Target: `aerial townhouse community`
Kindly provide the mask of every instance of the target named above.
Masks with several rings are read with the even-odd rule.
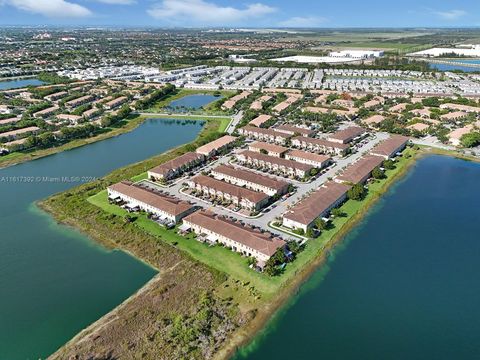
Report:
[[[147,211],[152,220],[183,235],[193,233],[197,241],[224,246],[246,257],[254,258],[256,270],[262,270],[276,251],[288,251],[289,241],[303,242],[312,240],[321,230],[318,226],[319,221],[329,221],[332,211],[348,200],[348,192],[355,185],[367,186],[375,169],[383,169],[383,163],[400,155],[409,142],[409,137],[376,133],[348,121],[332,132],[324,133],[307,122],[293,124],[270,115],[262,118],[272,123],[266,128],[261,127],[265,122],[261,121],[238,128],[230,134],[226,135],[148,170],[146,178],[135,183],[117,183],[108,188],[109,202],[120,205],[127,211]],[[273,229],[271,223],[277,224]]]
[[[408,144],[422,142],[430,146],[461,147],[466,136],[480,131],[480,78],[468,75],[445,74],[440,82],[434,75],[407,71],[340,69],[302,69],[198,66],[175,71],[145,75],[145,82],[127,82],[118,80],[84,81],[43,89],[8,92],[7,99],[26,99],[23,113],[14,108],[0,120],[6,130],[0,133],[3,149],[15,149],[32,136],[39,136],[47,131],[59,137],[70,130],[90,124],[100,126],[127,106],[131,111],[141,107],[141,103],[151,98],[169,82],[181,87],[237,90],[236,94],[222,102],[222,107],[226,114],[248,112],[252,115],[235,125],[216,139],[151,168],[140,180],[132,182],[124,181],[108,186],[106,192],[111,203],[129,213],[147,214],[149,220],[192,241],[200,241],[210,246],[219,245],[252,259],[252,268],[262,271],[277,251],[288,253],[292,241],[306,246],[324,231],[324,224],[335,218],[336,210],[352,198],[353,191],[359,187],[367,191],[393,163],[402,158]]]

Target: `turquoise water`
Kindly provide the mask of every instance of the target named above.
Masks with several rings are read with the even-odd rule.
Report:
[[[22,79],[18,80],[2,81],[0,79],[0,90],[7,90],[12,89],[21,88],[29,86],[37,86],[45,84],[45,83],[37,79],[32,78],[30,79]]]
[[[183,109],[186,110],[188,109],[197,110],[206,105],[221,98],[212,95],[206,94],[195,94],[193,95],[188,95],[180,98],[171,102],[167,107],[167,108],[175,110],[179,110]]]
[[[142,160],[181,144],[192,141],[201,129],[202,122],[190,123],[168,120],[148,120],[133,131],[120,136],[33,161],[0,170],[0,291],[0,360],[31,359],[48,356],[82,329],[96,320],[120,303],[156,274],[154,270],[121,251],[108,251],[72,229],[55,223],[50,217],[36,208],[34,202],[71,187],[91,178],[102,176],[117,168]]]
[[[447,157],[432,156],[420,160],[411,173],[388,192],[381,202],[374,206],[363,222],[356,227],[332,253],[326,266],[317,271],[304,285],[298,295],[279,313],[252,345],[241,350],[235,359],[339,359],[346,360],[399,359],[480,359],[480,288],[479,284],[480,266],[480,193],[477,188],[480,177],[480,164],[468,162]]]

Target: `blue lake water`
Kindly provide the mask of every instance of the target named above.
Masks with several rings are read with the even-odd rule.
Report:
[[[236,359],[297,359],[335,359],[348,360],[405,359],[468,360],[480,358],[480,222],[480,194],[478,187],[480,176],[480,164],[442,156],[430,156],[419,161],[409,175],[390,189],[381,202],[374,206],[362,223],[357,226],[332,253],[326,265],[318,270],[302,287],[299,294],[283,309],[250,346],[244,348],[237,354]]]
[[[171,102],[166,108],[173,109],[180,109],[178,108],[192,109],[196,110],[208,104],[221,98],[222,97],[216,96],[218,97],[208,94],[196,94],[192,95],[188,95],[180,98]]]
[[[435,69],[442,71],[446,71],[461,70],[465,72],[480,72],[480,68],[464,66],[462,66],[462,63],[467,63],[465,62],[477,64],[475,63],[480,63],[480,61],[476,62],[476,60],[469,61],[465,60],[462,61],[458,60],[453,60],[451,61],[459,64],[447,64],[433,63],[429,63],[430,66]]]
[[[32,78],[30,79],[24,79],[5,81],[1,81],[0,79],[0,90],[7,90],[12,89],[21,88],[29,86],[37,86],[45,84],[45,83],[37,79]]]
[[[33,206],[36,201],[79,184],[63,181],[48,181],[52,178],[91,177],[102,176],[118,168],[147,158],[194,139],[202,128],[202,122],[188,123],[183,121],[152,119],[145,122],[132,132],[75,149],[0,170],[0,292],[0,360],[8,360],[45,358],[80,331],[123,301],[155,275],[154,270],[121,251],[108,251],[73,229],[57,224],[47,215]],[[32,182],[24,180],[34,177]]]

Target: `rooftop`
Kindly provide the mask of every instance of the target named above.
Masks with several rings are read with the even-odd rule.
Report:
[[[149,190],[139,187],[129,182],[125,181],[109,186],[110,189],[154,207],[174,216],[179,215],[191,209],[192,205],[184,201]]]
[[[153,168],[149,171],[157,174],[166,175],[169,171],[177,169],[184,165],[190,163],[199,159],[203,159],[204,155],[192,152],[188,152]]]
[[[278,165],[286,167],[305,171],[309,171],[312,167],[311,165],[305,164],[292,160],[285,159],[267,155],[260,153],[245,150],[238,154],[240,155],[261,161]]]
[[[249,148],[263,149],[269,152],[275,153],[279,153],[280,154],[285,152],[289,149],[288,148],[278,145],[268,143],[259,141],[257,141],[250,144],[249,143]]]
[[[283,188],[289,184],[285,181],[275,179],[267,176],[261,175],[251,171],[235,168],[232,166],[220,165],[215,168],[212,171],[246,181],[264,186],[269,188],[278,190]]]
[[[376,145],[371,151],[372,154],[384,156],[391,156],[394,151],[395,151],[400,147],[404,145],[409,141],[408,137],[400,135],[393,135]]]
[[[253,203],[257,203],[269,197],[268,195],[248,189],[219,180],[213,178],[205,175],[198,175],[189,180],[196,184],[210,188],[214,189],[217,191],[234,196],[240,199],[246,199]]]
[[[329,136],[329,139],[332,139],[344,142],[348,142],[349,140],[361,135],[365,133],[367,131],[361,127],[356,126],[352,126],[336,132]]]
[[[373,155],[366,155],[358,160],[358,161],[349,165],[337,179],[343,182],[351,183],[355,184],[359,183],[367,176],[372,172],[375,167],[381,166],[384,160],[382,157]]]
[[[263,124],[268,121],[272,118],[272,116],[264,114],[258,116],[249,122],[250,125],[255,125],[253,126],[259,127]]]
[[[337,148],[343,150],[349,148],[349,145],[330,141],[324,139],[312,138],[308,137],[298,136],[299,137],[295,137],[291,140],[297,140],[303,142],[310,143],[316,145],[323,146],[329,148]]]
[[[236,137],[228,135],[226,135],[222,137],[204,145],[196,149],[196,153],[207,155],[214,151],[215,151],[224,147],[236,141],[237,139]]]
[[[209,230],[224,237],[246,246],[268,256],[272,256],[277,250],[285,245],[284,241],[275,237],[269,232],[262,232],[229,220],[223,217],[212,214],[205,211],[198,211],[188,216],[184,220]]]
[[[331,160],[331,157],[326,155],[322,155],[314,153],[298,150],[295,149],[288,152],[288,155],[299,158],[317,162],[322,163],[326,161]]]
[[[321,187],[303,200],[295,205],[290,211],[286,212],[283,216],[288,219],[307,225],[311,223],[328,209],[339,199],[345,195],[350,188],[349,185],[342,184],[330,181],[326,183]]]
[[[286,124],[283,124],[273,129],[273,130],[290,134],[299,134],[303,136],[310,136],[315,133],[314,132],[313,130],[301,127],[294,126]]]

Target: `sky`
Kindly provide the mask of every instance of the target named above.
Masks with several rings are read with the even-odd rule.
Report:
[[[480,0],[344,0],[340,1],[324,0],[237,0],[233,1],[221,0],[0,0],[0,25],[63,25],[147,26],[170,27],[296,27],[300,28],[317,27],[321,28],[348,27],[463,27],[480,26]]]

